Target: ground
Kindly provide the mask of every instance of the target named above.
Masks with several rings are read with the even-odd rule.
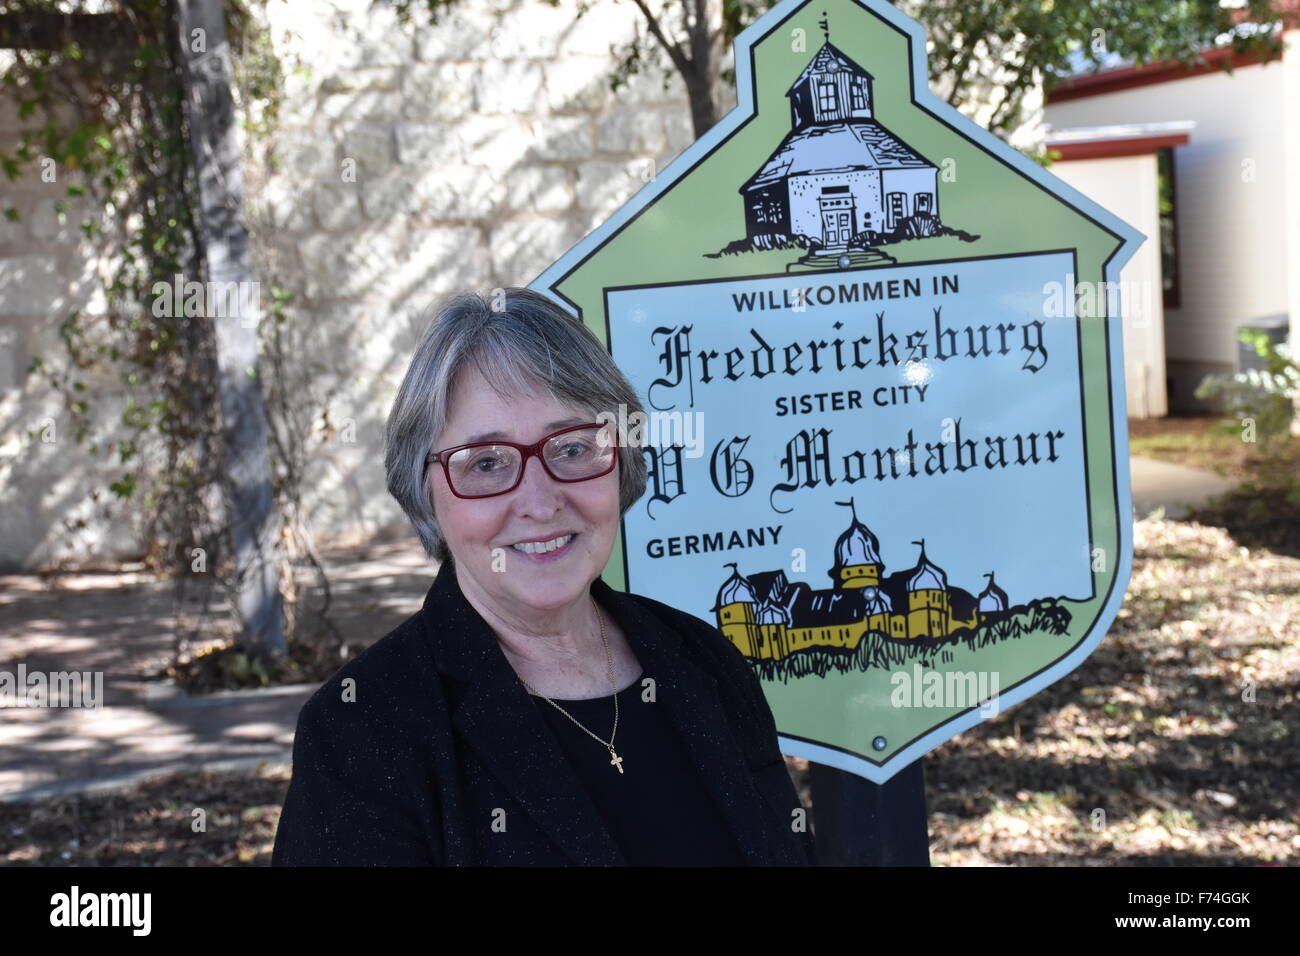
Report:
[[[1130,454],[1208,470],[1226,477],[1242,478],[1247,460],[1254,449],[1251,443],[1243,441],[1241,424],[1233,420],[1210,416],[1184,416],[1158,419],[1128,419]]]

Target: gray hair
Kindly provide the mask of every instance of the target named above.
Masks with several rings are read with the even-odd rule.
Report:
[[[531,289],[509,287],[493,291],[491,304],[477,293],[461,293],[443,304],[421,339],[399,388],[387,420],[385,460],[387,487],[412,523],[427,554],[442,563],[452,557],[434,514],[425,465],[426,456],[437,449],[448,419],[450,398],[461,373],[473,363],[491,386],[504,394],[518,394],[535,389],[549,391],[557,400],[599,417],[604,412],[618,420],[637,421],[645,413],[633,388],[599,340],[585,325],[547,298]],[[633,429],[626,448],[620,440],[618,463],[621,516],[644,494],[648,471]]]

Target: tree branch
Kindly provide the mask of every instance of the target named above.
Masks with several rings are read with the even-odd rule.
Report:
[[[633,0],[636,6],[640,9],[647,21],[650,31],[667,52],[675,67],[686,76],[693,68],[693,62],[686,57],[678,44],[666,37],[657,19],[649,9],[643,0]]]

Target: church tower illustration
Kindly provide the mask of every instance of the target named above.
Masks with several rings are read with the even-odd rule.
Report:
[[[791,129],[767,161],[741,187],[748,238],[759,248],[768,248],[773,243],[799,234],[819,243],[824,254],[848,250],[851,241],[862,248],[935,234],[940,229],[936,166],[876,120],[872,75],[830,43],[827,22],[822,20],[825,41],[788,90]]]
[[[944,638],[961,628],[974,628],[1011,610],[1006,592],[996,585],[990,571],[986,588],[977,596],[949,583],[947,572],[929,557],[924,537],[911,542],[920,549],[916,566],[886,575],[878,538],[858,517],[853,500],[836,503],[851,508],[851,521],[832,546],[834,561],[827,573],[833,585],[817,591],[804,581],[790,582],[782,569],[741,575],[737,564],[729,561],[730,575],[720,586],[713,608],[719,628],[745,656],[756,659],[778,659],[800,650],[816,646],[855,648],[866,633],[874,632],[897,641]]]

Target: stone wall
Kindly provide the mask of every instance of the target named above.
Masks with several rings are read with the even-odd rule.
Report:
[[[693,140],[685,89],[676,75],[642,74],[613,94],[606,79],[615,61],[609,47],[632,36],[641,15],[632,4],[598,4],[577,20],[574,0],[553,8],[536,0],[469,2],[438,25],[403,29],[385,8],[371,9],[369,0],[268,4],[271,36],[288,74],[279,127],[269,140],[247,147],[247,213],[265,309],[271,284],[293,290],[294,373],[306,406],[317,405],[309,426],[308,508],[313,526],[324,539],[356,539],[407,526],[386,490],[382,465],[384,420],[411,353],[438,302],[454,292],[525,284],[602,221]],[[119,469],[75,446],[60,404],[26,371],[34,354],[62,358],[58,327],[70,308],[102,309],[100,252],[79,235],[75,210],[61,225],[52,211],[65,186],[31,177],[2,187],[23,220],[0,223],[0,476],[0,570],[123,558],[139,553],[138,528],[130,513],[112,521],[101,506]],[[0,140],[11,145],[21,124],[12,103],[0,103]],[[101,430],[110,433],[114,407],[105,405]]]

